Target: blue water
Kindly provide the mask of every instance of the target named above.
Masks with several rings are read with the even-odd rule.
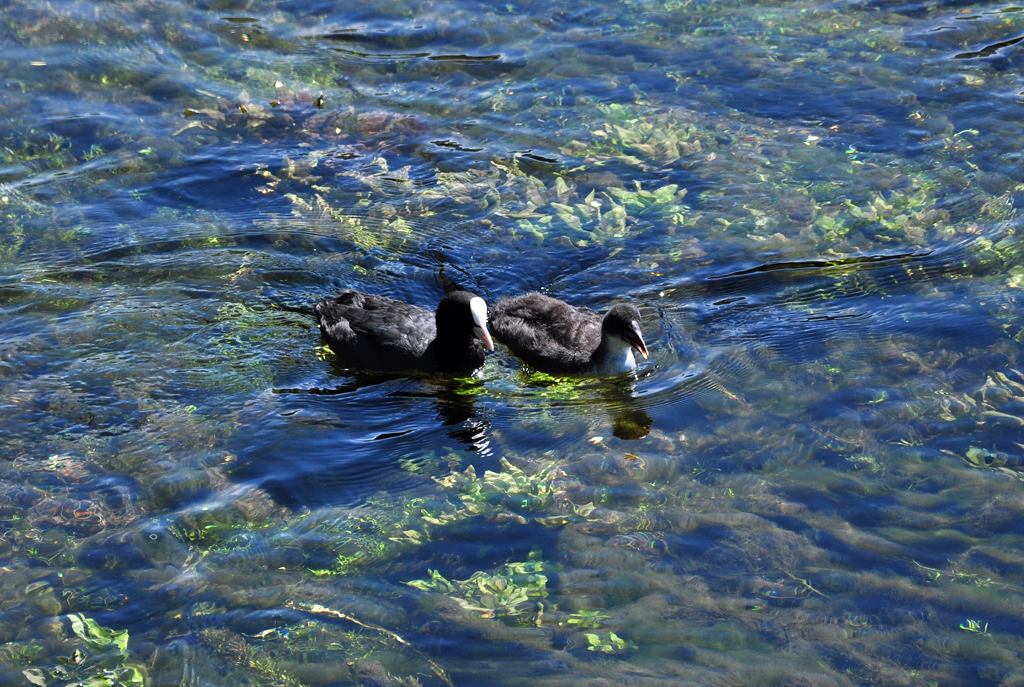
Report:
[[[767,3],[670,0],[589,5],[550,3],[32,2],[4,2],[0,34],[0,532],[0,684],[533,685],[1013,685],[1021,681],[1024,433],[1024,263],[1017,234],[1023,197],[1019,7],[985,3]],[[476,377],[380,376],[346,368],[323,343],[311,312],[315,301],[350,287],[432,308],[453,283],[489,300],[536,290],[602,312],[619,300],[636,303],[651,356],[628,379],[570,380],[535,374],[499,346]]]

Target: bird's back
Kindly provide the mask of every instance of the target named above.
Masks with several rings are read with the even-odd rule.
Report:
[[[591,356],[601,343],[601,317],[591,309],[574,307],[556,299],[535,292],[512,298],[499,300],[491,311],[490,326],[494,337],[509,348],[511,352],[527,364],[540,371],[557,374],[585,373],[591,366]]]
[[[352,291],[346,291],[334,298],[321,299],[313,308],[324,337],[336,355],[347,366],[380,371],[430,370],[434,367],[430,347],[436,333],[434,312],[390,298]]]

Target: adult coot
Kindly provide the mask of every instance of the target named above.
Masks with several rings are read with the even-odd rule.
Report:
[[[550,374],[583,375],[614,375],[634,370],[637,364],[632,349],[639,351],[646,359],[648,354],[640,328],[640,313],[634,305],[617,303],[603,318],[591,309],[574,307],[562,301],[537,293],[529,293],[518,297],[500,299],[493,308],[491,324],[495,338],[509,348],[511,352],[532,368]]]
[[[435,312],[393,299],[349,290],[335,297],[320,300],[314,308],[322,335],[336,355],[346,366],[382,372],[413,372],[470,373],[484,363],[484,346],[491,351],[494,347],[487,326],[487,308],[483,298],[462,290],[449,293],[440,301]]]

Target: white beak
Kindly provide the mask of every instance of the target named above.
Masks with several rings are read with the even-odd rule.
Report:
[[[477,296],[470,299],[470,308],[475,326],[473,330],[475,335],[482,340],[488,350],[494,350],[494,345],[490,335],[487,329],[487,312],[485,300]]]

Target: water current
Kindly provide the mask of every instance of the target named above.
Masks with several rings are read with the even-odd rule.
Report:
[[[1016,235],[1024,202],[1023,8],[986,2],[620,0],[606,3],[280,0],[2,0],[0,30],[0,685],[299,686],[1024,685],[1024,246]],[[371,374],[348,368],[321,339],[311,306],[349,287],[431,308],[455,284],[489,301],[535,290],[602,313],[618,301],[637,305],[650,355],[633,375],[609,379],[558,378],[531,371],[500,345],[475,377]]]

